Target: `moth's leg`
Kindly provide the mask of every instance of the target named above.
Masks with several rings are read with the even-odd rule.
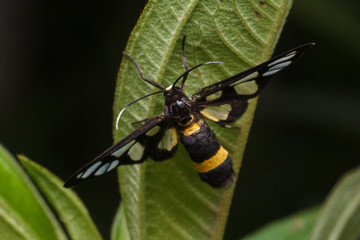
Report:
[[[133,122],[130,124],[134,125],[141,124],[149,120],[151,118],[145,118],[145,119],[138,121]]]
[[[152,117],[147,118],[137,121],[130,123],[133,125],[141,124],[146,122],[155,118],[164,118],[164,115],[162,114],[157,115]]]
[[[239,129],[239,127],[232,125],[225,124],[225,123],[221,121],[219,122],[215,122],[218,124],[222,127],[230,129]]]

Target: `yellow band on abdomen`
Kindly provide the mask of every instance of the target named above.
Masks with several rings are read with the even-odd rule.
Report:
[[[204,173],[214,169],[220,165],[227,159],[228,153],[221,145],[218,151],[217,151],[215,155],[208,159],[200,163],[198,163],[194,162],[194,166],[197,172],[202,173]]]
[[[200,131],[200,124],[196,123],[194,123],[192,124],[186,128],[185,129],[183,134],[185,135],[183,136],[189,136],[198,131],[199,129]]]

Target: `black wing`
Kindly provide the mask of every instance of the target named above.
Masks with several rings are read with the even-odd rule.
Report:
[[[245,98],[237,93],[236,92],[233,87],[227,87],[226,89],[222,90],[219,98],[209,101],[199,101],[196,105],[197,110],[201,113],[201,115],[207,119],[217,123],[224,127],[227,123],[231,123],[236,121],[242,114],[244,114],[247,109],[248,105],[248,98]]]
[[[210,85],[202,89],[193,95],[191,100],[204,117],[223,126],[227,123],[235,122],[246,110],[248,105],[248,99],[256,97],[266,86],[274,74],[291,65],[300,57],[304,50],[314,45],[312,42],[295,48],[273,58],[268,61],[222,81]]]
[[[178,136],[176,130],[170,121],[163,115],[159,115],[148,120],[140,127],[101,154],[93,160],[77,171],[68,179],[64,185],[64,187],[71,187],[93,178],[103,175],[115,169],[120,165],[128,165],[142,163],[149,157],[153,158],[155,160],[164,160],[170,158],[175,153],[178,141]]]
[[[219,82],[215,83],[203,88],[199,91],[194,94],[191,98],[193,103],[202,100],[207,97],[214,99],[218,96],[220,91],[226,91],[226,88],[233,88],[240,96],[241,94],[243,99],[248,98],[246,99],[252,98],[258,95],[261,90],[265,87],[273,75],[285,68],[293,64],[302,54],[304,50],[314,45],[314,43],[310,43],[298,47],[288,51],[273,58],[261,64],[254,67],[229,78]],[[253,92],[246,94],[243,93],[243,89],[240,87],[236,87],[252,81],[256,82],[257,89]]]

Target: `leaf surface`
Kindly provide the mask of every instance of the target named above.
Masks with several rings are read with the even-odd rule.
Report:
[[[360,181],[360,168],[358,167],[345,175],[336,185],[326,201],[317,223],[310,239],[312,240],[325,239],[345,239],[350,240],[355,239],[359,239],[360,233]]]
[[[314,227],[319,211],[319,207],[309,209],[305,210],[283,219],[272,222],[254,233],[247,236],[241,239],[248,240],[261,240],[265,239],[288,240],[301,240],[308,239]]]
[[[7,152],[5,148],[0,145],[0,229],[0,239],[41,239],[45,240],[52,239],[66,239],[65,235],[56,219],[43,199],[32,183],[14,158]]]
[[[181,58],[181,43],[183,36],[187,36],[185,50],[190,67],[206,61],[222,61],[226,64],[213,64],[204,66],[192,72],[186,84],[186,92],[189,96],[197,90],[207,85],[224,79],[265,61],[270,57],[292,3],[290,0],[257,1],[237,1],[155,0],[148,3],[132,33],[125,51],[139,63],[146,78],[152,79],[165,87],[173,83],[184,71]],[[200,181],[187,152],[182,146],[171,160],[159,163],[149,159],[145,164],[133,166],[123,166],[119,168],[120,189],[123,201],[125,225],[130,235],[128,239],[222,239],[235,184],[229,189],[214,189]],[[134,65],[127,59],[123,59],[120,69],[115,95],[114,110],[114,118],[126,104],[156,89],[142,81]],[[239,171],[257,100],[253,99],[247,111],[236,124],[240,129],[223,129],[211,123],[219,140],[230,153],[237,173]],[[114,131],[115,142],[131,132],[134,128],[131,123],[162,112],[163,104],[163,97],[158,95],[143,100],[132,106],[124,113],[119,125],[120,131]]]
[[[98,240],[102,239],[89,214],[85,206],[73,190],[64,188],[63,183],[60,179],[41,166],[33,162],[24,156],[19,155],[19,158],[22,164],[40,189],[48,201],[56,211],[59,216],[62,220],[67,229],[69,234],[73,240],[81,239],[94,240]]]

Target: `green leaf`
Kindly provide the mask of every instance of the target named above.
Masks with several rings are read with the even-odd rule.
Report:
[[[132,33],[125,51],[139,63],[145,76],[166,87],[185,71],[181,59],[181,40],[185,34],[187,38],[185,49],[189,65],[193,66],[206,61],[222,61],[226,64],[213,64],[204,66],[192,72],[187,82],[186,91],[188,95],[205,86],[236,74],[269,59],[280,33],[286,17],[292,4],[292,0],[254,1],[232,1],[186,0],[182,1],[168,0],[155,0],[149,2]],[[172,160],[158,163],[151,160],[136,166],[123,166],[119,168],[120,191],[122,195],[126,224],[131,239],[222,239],[235,184],[229,189],[214,189],[200,180],[185,149],[181,145]],[[135,67],[128,59],[124,59],[121,65],[115,95],[114,109],[115,119],[121,108],[131,101],[155,90],[153,87],[141,80]],[[236,172],[239,171],[257,100],[253,99],[246,113],[238,122],[239,130],[221,128],[212,124],[219,140],[231,154]],[[141,120],[163,111],[163,97],[158,95],[143,100],[133,106],[122,115],[119,132],[114,131],[115,141],[119,140],[133,130],[132,122]]]
[[[319,207],[316,207],[297,213],[292,216],[273,222],[267,225],[261,229],[252,234],[242,239],[246,240],[262,240],[266,239],[287,240],[301,240],[308,239],[314,227],[319,211]]]
[[[87,210],[77,195],[70,189],[65,189],[63,186],[64,182],[44,168],[25,157],[26,156],[17,156],[31,177],[40,189],[48,201],[56,211],[64,223],[67,229],[69,234],[73,240],[79,239],[96,240],[102,239]]]
[[[65,235],[61,229],[59,224],[38,192],[14,158],[0,145],[0,229],[0,233],[1,239],[42,239],[46,240],[51,239],[66,239]]]
[[[327,239],[347,239],[345,240],[359,239],[360,233],[360,181],[360,166],[345,175],[336,185],[326,201],[326,202],[322,211],[319,219],[311,236],[310,240]]]
[[[121,205],[118,210],[113,223],[111,235],[111,239],[114,240],[125,240],[130,239],[130,237],[126,223],[123,206]]]

